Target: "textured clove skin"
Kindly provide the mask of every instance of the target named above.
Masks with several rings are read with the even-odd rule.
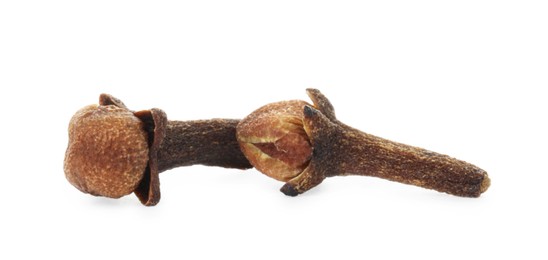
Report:
[[[238,120],[222,119],[191,121],[168,121],[165,113],[157,108],[135,112],[130,110],[118,99],[106,94],[101,94],[99,105],[88,106],[76,112],[69,125],[69,142],[65,157],[64,169],[67,180],[81,191],[92,195],[118,198],[133,192],[145,206],[154,206],[160,201],[159,173],[177,167],[198,164],[231,168],[246,169],[252,167],[240,150],[235,135]]]
[[[365,133],[344,124],[336,119],[333,107],[327,98],[316,89],[308,89],[307,92],[315,105],[292,102],[295,107],[289,110],[303,109],[302,125],[308,137],[312,149],[309,163],[301,172],[288,180],[281,190],[285,195],[296,196],[318,185],[327,177],[351,175],[373,176],[465,197],[478,197],[487,190],[490,184],[490,179],[485,171],[471,164],[457,159],[420,148],[391,141]],[[242,120],[238,126],[237,136],[242,147],[256,145],[258,140],[275,140],[278,138],[267,135],[249,137],[254,133],[263,131],[256,126],[265,125],[269,121],[278,121],[273,110],[277,103],[273,103],[261,108]],[[268,154],[262,154],[250,153],[243,149],[244,153],[253,165],[259,169],[268,168],[269,161],[261,159],[266,157],[272,160]],[[278,114],[283,116],[288,108],[278,110]],[[303,149],[303,144],[294,144],[294,149]],[[270,115],[266,117],[262,114],[264,110],[269,110]],[[275,178],[283,173],[270,174],[268,175]]]
[[[303,126],[303,106],[309,104],[303,101],[294,100],[279,102],[267,105],[257,110],[247,117],[246,124],[240,124],[238,128],[238,138],[242,151],[254,166],[260,171],[268,176],[280,181],[287,181],[293,178],[302,172],[307,166],[310,160],[312,153],[312,147]]]
[[[67,148],[64,168],[67,180],[80,190],[89,194],[118,198],[131,193],[135,190],[142,178],[147,166],[149,152],[148,147],[148,136],[143,130],[143,123],[126,109],[115,106],[104,106],[90,105],[78,111],[73,117],[69,125],[69,144]]]
[[[197,164],[209,166],[218,166],[228,168],[246,169],[251,167],[248,161],[242,153],[236,138],[236,127],[240,120],[228,119],[212,119],[210,120],[182,121],[169,121],[165,131],[165,136],[158,152],[158,170],[161,172],[177,167],[194,165]]]

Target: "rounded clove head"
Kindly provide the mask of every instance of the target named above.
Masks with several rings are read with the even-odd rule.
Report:
[[[239,122],[237,129],[237,138],[243,153],[253,166],[260,171],[268,176],[281,181],[287,181],[297,176],[306,169],[312,156],[312,145],[303,125],[304,114],[303,109],[305,105],[309,105],[306,101],[293,100],[268,104],[258,109]]]
[[[65,154],[64,169],[67,180],[77,188],[83,192],[98,196],[117,198],[133,193],[144,176],[149,159],[148,137],[142,121],[126,108],[113,105],[91,105],[81,109],[72,117],[69,127],[69,143]]]

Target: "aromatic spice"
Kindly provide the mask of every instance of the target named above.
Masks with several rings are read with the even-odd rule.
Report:
[[[159,173],[175,167],[197,164],[243,169],[252,167],[240,150],[235,135],[238,120],[220,119],[189,121],[168,121],[166,115],[162,110],[154,108],[149,110],[134,112],[130,110],[119,100],[107,94],[101,94],[99,105],[90,105],[78,111],[71,120],[69,126],[69,142],[65,157],[64,171],[69,182],[83,192],[98,196],[117,198],[134,192],[143,204],[149,206],[156,205],[160,201]]]
[[[327,98],[317,90],[308,88],[307,92],[314,105],[301,101],[285,101],[269,104],[260,108],[242,120],[237,126],[237,138],[245,155],[258,170],[275,179],[286,182],[281,191],[288,196],[296,196],[320,184],[326,177],[352,175],[374,176],[403,183],[410,184],[459,196],[470,197],[478,197],[487,190],[490,184],[490,179],[485,171],[469,163],[420,148],[394,142],[359,131],[342,123],[336,119],[333,107]]]
[[[478,197],[489,188],[490,180],[485,171],[469,163],[420,148],[394,142],[359,131],[337,120],[333,107],[327,98],[317,90],[308,88],[307,92],[314,105],[298,100],[277,102],[263,106],[242,120],[218,119],[190,121],[168,121],[165,112],[156,108],[135,112],[130,110],[119,100],[109,95],[102,94],[98,105],[91,105],[83,108],[74,115],[69,124],[69,144],[66,152],[64,169],[67,180],[81,191],[94,195],[115,198],[135,193],[143,204],[149,206],[157,204],[160,200],[159,173],[176,167],[197,164],[243,169],[254,166],[266,175],[287,183],[280,189],[285,195],[296,196],[320,184],[326,177],[352,175],[374,176],[465,197]]]

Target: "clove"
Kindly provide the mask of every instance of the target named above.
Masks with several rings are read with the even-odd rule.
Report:
[[[228,119],[220,119],[189,121],[168,121],[165,112],[156,108],[135,112],[128,109],[123,102],[107,94],[101,94],[98,105],[91,105],[83,108],[74,115],[69,124],[69,143],[66,151],[64,165],[65,176],[70,183],[83,192],[98,196],[117,198],[134,193],[144,205],[151,206],[155,205],[160,201],[159,173],[177,167],[198,164],[230,168],[245,169],[252,167],[242,153],[235,137],[238,120]]]
[[[268,176],[287,183],[280,190],[288,196],[296,196],[318,185],[327,177],[353,175],[373,176],[464,197],[478,197],[490,187],[490,179],[485,171],[469,163],[444,155],[420,148],[391,141],[365,133],[344,124],[337,119],[332,104],[318,89],[306,89],[314,105],[298,100],[277,102],[261,107],[242,120],[237,127],[237,138],[244,153],[254,167]]]

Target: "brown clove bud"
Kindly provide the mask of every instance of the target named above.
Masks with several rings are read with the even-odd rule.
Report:
[[[67,180],[81,191],[92,195],[118,198],[134,192],[143,204],[149,206],[156,205],[160,201],[159,173],[175,167],[197,164],[243,169],[252,167],[240,150],[235,135],[239,120],[223,119],[188,121],[168,121],[166,115],[162,110],[154,108],[149,110],[134,112],[130,110],[119,100],[107,94],[101,94],[99,105],[91,105],[83,108],[74,115],[69,124],[69,142],[65,157],[64,169]]]
[[[301,101],[285,101],[269,104],[255,111],[241,121],[237,128],[237,138],[245,155],[258,170],[275,179],[287,182],[280,190],[286,195],[295,196],[308,190],[321,183],[326,177],[350,175],[358,175],[373,176],[465,197],[478,197],[487,190],[490,184],[490,179],[485,171],[473,165],[457,159],[420,148],[391,141],[365,133],[344,124],[336,119],[333,107],[327,98],[316,89],[306,89],[314,105]]]

